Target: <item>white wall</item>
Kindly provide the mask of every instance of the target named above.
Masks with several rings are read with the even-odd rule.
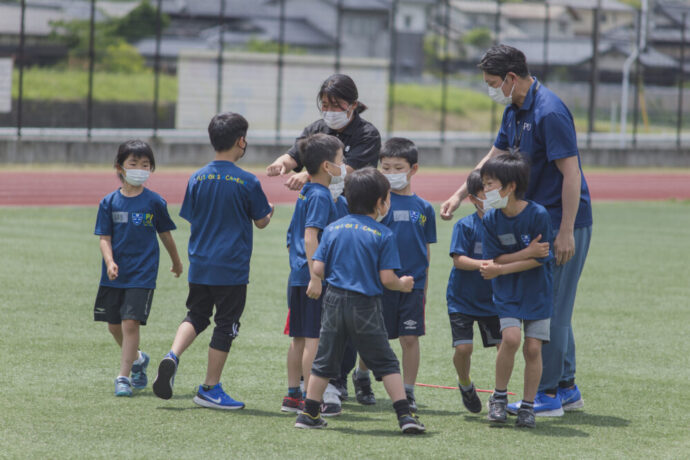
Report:
[[[277,73],[276,55],[270,54],[227,52],[224,56],[222,101],[221,110],[242,113],[250,123],[250,130],[274,130],[276,117]],[[329,57],[290,55],[284,57],[282,89],[281,131],[299,131],[320,116],[316,106],[316,96],[324,80],[334,72],[334,60]],[[183,51],[180,55],[178,65],[178,101],[176,111],[176,127],[183,129],[204,129],[216,111],[216,77],[217,73],[216,52]],[[358,87],[359,99],[370,108],[362,115],[381,131],[385,131],[388,99],[388,61],[380,59],[366,59],[342,58],[341,72],[350,75]]]

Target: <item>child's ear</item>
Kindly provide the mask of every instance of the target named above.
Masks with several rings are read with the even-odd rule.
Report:
[[[506,190],[511,194],[515,194],[514,193],[516,189],[516,184],[515,182],[511,182],[506,186]]]
[[[409,175],[410,177],[416,174],[419,168],[419,167],[418,163],[416,163],[411,167]]]

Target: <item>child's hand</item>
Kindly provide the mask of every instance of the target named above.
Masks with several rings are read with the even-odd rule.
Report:
[[[278,162],[276,161],[270,165],[266,168],[267,174],[270,177],[287,174],[285,173],[289,172],[287,171],[285,166],[282,162]]]
[[[541,242],[542,235],[540,234],[532,240],[526,249],[528,254],[530,258],[541,258],[548,257],[550,244],[547,242]]]
[[[110,281],[115,280],[118,276],[119,268],[118,266],[115,262],[111,262],[111,263],[107,265],[107,275]]]
[[[271,209],[271,211],[268,216],[269,218],[273,216],[275,210],[275,206],[271,203],[269,201],[269,205]]]
[[[400,277],[401,287],[400,291],[403,292],[407,293],[412,292],[412,291],[414,287],[414,278],[411,276],[406,276],[408,275]]]
[[[490,280],[497,277],[501,275],[501,266],[491,261],[487,262],[481,263],[480,270],[481,275],[485,280]]]
[[[171,269],[170,270],[174,275],[178,279],[183,271],[183,266],[181,262],[177,262],[179,263],[173,263],[173,265]]]
[[[308,297],[312,299],[317,299],[321,296],[322,288],[322,284],[320,279],[316,279],[312,278],[310,281],[306,291]]]

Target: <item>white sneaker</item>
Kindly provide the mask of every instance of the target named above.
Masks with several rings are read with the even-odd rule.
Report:
[[[329,383],[324,393],[323,398],[323,402],[321,410],[321,415],[324,417],[336,416],[341,414],[342,410],[341,402],[339,396],[339,391],[333,385]]]

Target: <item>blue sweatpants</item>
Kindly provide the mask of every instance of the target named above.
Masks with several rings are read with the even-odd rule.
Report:
[[[554,291],[554,308],[550,326],[550,343],[542,345],[542,354],[543,368],[541,380],[538,390],[543,391],[555,392],[561,383],[574,381],[576,368],[575,347],[571,322],[578,282],[584,266],[590,243],[592,232],[592,226],[574,229],[575,249],[575,255],[564,265],[554,265],[553,281]]]

